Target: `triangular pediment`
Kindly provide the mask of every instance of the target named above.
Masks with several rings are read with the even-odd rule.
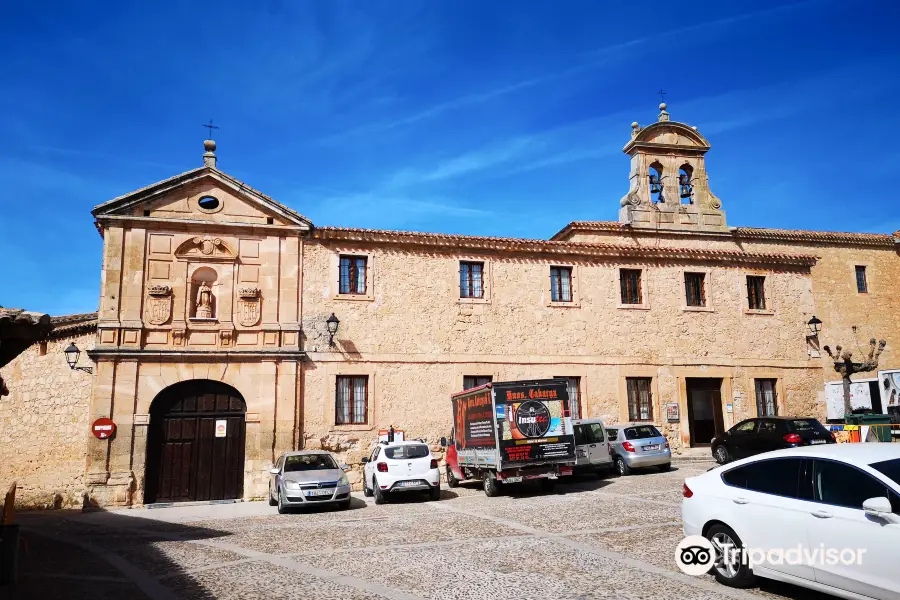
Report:
[[[293,226],[305,231],[311,228],[311,222],[296,212],[213,167],[201,167],[120,197],[95,207],[92,212],[97,219],[106,216],[127,216],[176,221],[206,221],[225,224]]]

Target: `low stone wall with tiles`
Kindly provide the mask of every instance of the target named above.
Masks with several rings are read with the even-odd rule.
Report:
[[[23,508],[61,508],[81,506],[84,484],[86,437],[89,433],[89,410],[93,375],[80,371],[72,371],[67,364],[63,351],[73,341],[82,351],[80,364],[91,365],[83,351],[93,348],[95,336],[92,332],[46,342],[46,353],[42,355],[40,343],[34,344],[0,371],[11,395],[0,398],[0,488],[5,489],[13,480],[18,482],[16,505]]]

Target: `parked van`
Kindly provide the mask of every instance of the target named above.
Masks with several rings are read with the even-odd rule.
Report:
[[[601,419],[572,419],[572,423],[576,448],[576,463],[575,468],[577,472],[595,472],[599,474],[606,474],[614,468],[605,427]]]

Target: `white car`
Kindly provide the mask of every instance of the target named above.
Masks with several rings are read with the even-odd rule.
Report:
[[[364,464],[363,481],[365,496],[374,496],[375,504],[383,504],[391,493],[411,491],[427,491],[431,500],[438,500],[440,496],[440,473],[437,460],[432,455],[428,445],[420,441],[404,441],[400,442],[381,442],[374,448],[370,457],[361,459]]]
[[[723,584],[736,587],[749,587],[756,576],[787,582],[847,599],[900,599],[900,570],[897,559],[900,548],[900,443],[863,443],[800,447],[765,453],[722,466],[684,481],[682,508],[683,529],[686,536],[701,535],[711,542],[717,556],[710,572]],[[756,554],[755,566],[723,557],[721,548],[726,545],[744,549],[751,558]]]

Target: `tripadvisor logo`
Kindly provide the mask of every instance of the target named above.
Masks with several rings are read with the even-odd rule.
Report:
[[[551,415],[549,410],[543,403],[536,401],[528,401],[519,405],[515,415],[516,426],[520,432],[526,436],[531,438],[544,436],[550,428]]]

